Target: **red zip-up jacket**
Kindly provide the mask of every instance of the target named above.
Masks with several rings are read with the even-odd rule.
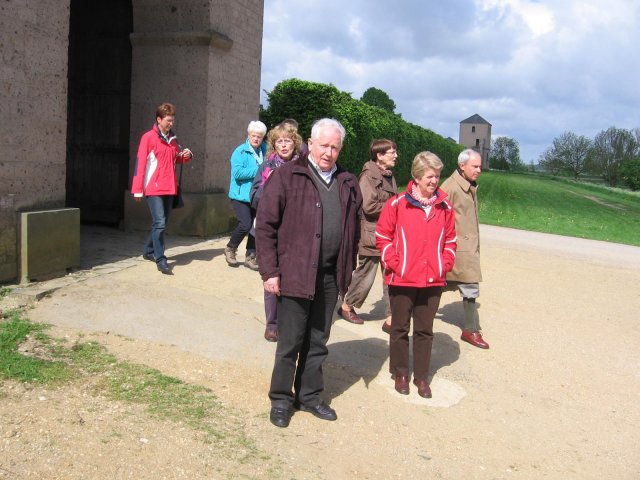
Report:
[[[423,288],[446,285],[445,274],[452,270],[455,261],[456,243],[455,218],[454,210],[444,191],[437,189],[438,198],[431,208],[428,215],[419,203],[409,195],[414,182],[410,181],[405,192],[390,198],[383,208],[376,227],[376,245],[381,254],[381,260],[384,270],[384,281],[388,285]]]
[[[160,134],[156,123],[152,129],[142,135],[138,150],[131,189],[133,195],[139,197],[143,196],[175,195],[177,191],[177,180],[175,169],[175,163],[186,163],[182,155],[177,155],[182,151],[172,130],[168,135],[168,143]]]

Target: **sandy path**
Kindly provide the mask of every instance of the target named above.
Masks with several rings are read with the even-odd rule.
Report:
[[[640,408],[637,395],[640,391],[640,327],[640,248],[482,226],[483,278],[480,317],[491,350],[481,351],[459,341],[462,305],[454,292],[443,295],[437,323],[432,368],[433,400],[422,400],[413,390],[408,398],[396,394],[388,374],[386,335],[381,332],[381,289],[377,284],[362,310],[366,325],[355,326],[338,319],[334,324],[325,376],[328,398],[339,414],[338,422],[323,422],[301,412],[295,415],[288,429],[277,429],[269,424],[267,390],[274,346],[264,341],[261,283],[256,272],[226,267],[222,254],[226,239],[205,242],[173,256],[175,276],[161,276],[150,262],[138,261],[134,266],[62,288],[37,304],[30,317],[66,328],[95,333],[121,356],[145,362],[186,380],[208,385],[226,402],[248,413],[247,433],[295,478],[340,478],[616,479],[640,479]],[[147,458],[150,472],[162,464],[162,455]],[[137,340],[128,342],[114,333]]]

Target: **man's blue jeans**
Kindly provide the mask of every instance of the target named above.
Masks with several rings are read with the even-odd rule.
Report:
[[[146,197],[152,219],[151,230],[148,238],[144,246],[143,253],[146,255],[153,255],[156,262],[166,258],[165,253],[164,234],[169,215],[172,208],[173,195],[163,195],[161,196],[148,196]]]

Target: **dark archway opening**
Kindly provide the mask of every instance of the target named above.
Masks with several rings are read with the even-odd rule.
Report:
[[[96,223],[118,225],[124,216],[124,193],[128,186],[131,85],[131,47],[129,36],[133,29],[132,0],[112,0],[108,2],[91,2],[84,0],[70,0],[70,13],[67,128],[66,191],[66,206],[81,208],[81,220],[85,223]]]

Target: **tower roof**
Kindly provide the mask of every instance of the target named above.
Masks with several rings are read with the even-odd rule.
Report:
[[[460,122],[462,124],[474,123],[475,124],[486,124],[491,125],[491,124],[478,114],[475,114]]]

